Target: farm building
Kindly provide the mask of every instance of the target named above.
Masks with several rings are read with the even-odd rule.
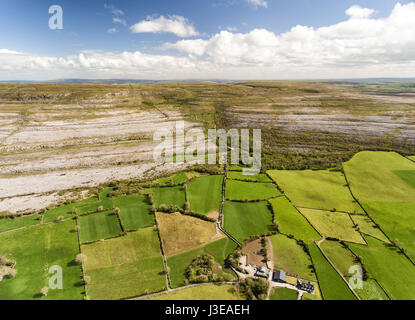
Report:
[[[284,271],[280,270],[274,270],[272,277],[272,279],[274,282],[278,282],[285,283],[286,281],[286,273]]]
[[[263,266],[261,266],[257,271],[255,275],[258,277],[260,277],[264,278],[269,279],[270,275],[270,270],[267,268]]]
[[[300,290],[305,291],[309,293],[313,293],[314,291],[314,285],[309,282],[307,283],[300,280],[297,281],[297,285],[296,287]]]

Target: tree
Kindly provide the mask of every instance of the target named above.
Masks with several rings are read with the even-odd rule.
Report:
[[[102,205],[98,207],[98,211],[100,212],[104,211],[104,207]]]
[[[77,255],[75,259],[75,261],[77,264],[81,264],[86,262],[87,260],[87,256],[84,254],[81,253]]]
[[[43,296],[47,296],[49,289],[48,287],[43,287],[40,292]]]
[[[89,284],[91,280],[90,276],[84,275],[83,280],[84,285],[88,285]]]
[[[114,211],[117,215],[118,214],[120,213],[120,209],[119,208],[115,208]]]

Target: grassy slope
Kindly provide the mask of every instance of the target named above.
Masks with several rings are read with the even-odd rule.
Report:
[[[91,277],[91,281],[87,288],[87,295],[93,299],[117,299],[131,297],[145,294],[147,289],[149,293],[165,290],[166,280],[164,273],[164,268],[157,234],[153,227],[141,229],[138,231],[129,233],[125,236],[82,246],[82,252],[88,257],[85,267],[85,274]]]
[[[333,241],[327,241],[327,240],[321,243],[321,247],[324,252],[339,270],[345,277],[350,276],[349,271],[350,267],[356,265],[360,265],[354,261],[355,257],[349,250],[343,247],[339,242]]]
[[[40,223],[40,215],[36,214],[35,215],[25,216],[24,217],[12,218],[0,219],[0,232],[3,232],[17,229],[29,226],[35,225]]]
[[[361,257],[362,261],[370,275],[372,277],[378,280],[385,289],[392,299],[415,299],[415,269],[408,259],[398,252],[395,248],[391,248],[383,242],[368,236],[367,239],[369,246],[350,244],[349,246],[355,254]]]
[[[344,164],[345,171],[354,194],[359,200],[370,215],[388,236],[408,251],[408,255],[415,260],[415,188],[401,177],[397,172],[408,171],[415,171],[415,163],[395,153],[389,152],[361,152],[356,155],[349,161]]]
[[[273,256],[274,264],[275,268],[283,270],[288,273],[303,278],[312,279],[316,279],[315,275],[309,267],[312,263],[308,255],[304,251],[301,246],[296,243],[296,240],[292,239],[280,234],[278,234],[270,237],[272,243],[273,251]]]
[[[297,239],[299,239],[308,242],[312,240],[318,239],[321,237],[314,229],[304,217],[292,205],[285,197],[280,197],[269,201],[272,206],[274,213],[274,219],[279,223],[279,231],[287,235],[293,235]]]
[[[224,229],[228,232],[240,242],[242,242],[251,236],[261,235],[273,230],[272,215],[267,205],[267,202],[243,203],[231,202],[227,201],[224,206]]]
[[[365,215],[351,215],[351,217],[355,224],[357,224],[360,231],[364,234],[365,234],[369,235],[378,239],[389,243],[389,241],[379,228],[377,228],[371,220]]]
[[[169,274],[170,274],[171,283],[173,287],[179,287],[185,285],[185,270],[193,260],[198,256],[204,254],[209,254],[214,257],[215,261],[220,265],[222,265],[224,261],[231,252],[236,248],[236,244],[227,238],[224,238],[213,242],[201,248],[199,248],[176,255],[167,258],[167,263],[170,270]],[[226,271],[227,273],[232,275],[232,272]]]
[[[92,214],[86,216],[82,216],[79,218],[80,230],[80,239],[81,243],[85,243],[103,239],[111,238],[120,234],[122,230],[116,215],[112,212],[108,211],[107,212],[103,212]]]
[[[0,252],[15,260],[17,264],[16,266],[17,274],[14,279],[6,279],[1,282],[0,287],[0,300],[19,299],[40,299],[63,300],[67,299],[74,300],[83,299],[83,287],[81,283],[82,273],[80,266],[73,263],[76,256],[79,252],[77,234],[75,230],[75,223],[72,219],[64,222],[35,227],[0,235]],[[63,290],[49,290],[47,297],[41,297],[40,290],[44,287],[48,286],[50,275],[46,268],[54,265],[62,266],[63,274]]]
[[[183,207],[185,203],[185,191],[182,186],[178,186],[174,187],[154,188],[153,187],[154,197],[154,202],[156,207],[158,208],[161,204],[170,205],[175,205],[179,207]]]
[[[323,235],[327,237],[337,238],[341,240],[359,243],[365,243],[360,233],[353,228],[353,223],[350,218],[348,214],[345,213],[325,211],[309,209],[300,209],[303,214],[307,217],[308,221]]]
[[[191,288],[189,288],[170,293],[157,296],[150,300],[243,300],[243,298],[237,295],[234,291],[234,285],[208,285],[206,286],[202,286]]]
[[[187,199],[190,204],[191,211],[202,214],[207,214],[213,211],[219,211],[222,198],[222,192],[223,176],[219,175],[214,175],[208,176],[201,177],[194,179],[187,184],[186,189],[187,195]]]
[[[137,195],[129,195],[113,198],[114,206],[119,208],[120,210],[119,214],[125,228],[129,231],[136,230],[141,228],[153,226],[155,222],[154,220],[154,216],[151,212],[151,206],[145,197]]]
[[[359,205],[355,203],[346,185],[345,179],[341,172],[323,171],[314,171],[308,170],[300,171],[270,170],[268,173],[296,206],[318,209],[343,211],[353,213],[364,213]]]
[[[273,184],[267,183],[260,183],[246,182],[234,180],[228,180],[226,187],[226,198],[232,200],[263,200],[275,197],[281,194],[277,188]]]
[[[265,174],[249,175],[245,175],[241,172],[235,171],[228,171],[227,176],[228,179],[241,180],[245,181],[260,182],[272,182],[272,180]]]
[[[355,300],[356,298],[350,290],[347,285],[340,276],[333,268],[320,251],[316,244],[309,245],[309,247],[313,262],[316,269],[317,275],[322,293],[324,299],[329,300]]]

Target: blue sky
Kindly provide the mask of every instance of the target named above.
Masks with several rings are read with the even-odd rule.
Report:
[[[350,37],[342,34],[354,31],[360,20],[364,34],[356,34],[356,41],[364,37],[370,38],[400,27],[393,20],[377,27],[376,33],[372,30],[377,21],[383,21],[389,17],[399,1],[385,0],[358,1],[308,0],[279,1],[275,0],[168,0],[142,1],[56,0],[52,1],[38,0],[0,0],[0,48],[3,52],[3,61],[12,61],[0,71],[0,79],[4,80],[18,76],[29,79],[54,79],[54,69],[57,77],[131,77],[138,78],[151,75],[150,60],[163,59],[160,64],[177,63],[177,67],[162,74],[162,70],[155,70],[157,75],[164,78],[210,77],[231,78],[233,74],[243,78],[304,78],[313,66],[317,77],[334,77],[339,70],[338,77],[349,76],[344,71],[349,63],[361,70],[361,64],[365,64],[367,71],[360,76],[380,75],[387,63],[387,75],[405,76],[399,70],[407,72],[408,64],[412,64],[412,50],[405,52],[401,51],[412,47],[409,38],[397,46],[401,50],[392,57],[384,50],[382,56],[371,59],[362,54],[360,61],[355,53],[334,59],[334,55],[351,49],[351,41],[334,48],[328,41],[332,41],[333,45]],[[151,27],[160,22],[160,16],[169,21],[178,19],[186,26],[195,31],[194,35],[180,35],[171,32],[169,28],[152,32],[134,31],[131,26],[144,21],[157,21]],[[63,10],[63,30],[50,30],[48,26],[49,15],[48,10],[51,5],[60,5]],[[285,53],[305,41],[297,39],[305,36],[309,38],[327,38],[318,42],[308,44],[293,57],[286,57]],[[136,72],[125,72],[129,65],[107,60],[124,52],[130,54],[131,66]],[[412,2],[400,0],[401,17],[412,17]],[[251,44],[256,49],[263,44],[266,54],[260,58],[249,56]],[[311,55],[319,56],[298,66],[302,69],[291,65],[311,54],[305,50],[312,50]],[[301,31],[291,32],[296,25],[315,30],[314,34]],[[353,19],[347,28],[337,31],[336,27],[339,23]],[[351,6],[359,6],[358,14],[345,14]],[[258,69],[266,71],[274,67],[275,76],[265,71],[262,76]],[[379,39],[385,47],[394,39]],[[403,27],[407,28],[406,33],[410,32],[412,22],[408,21]],[[323,59],[328,59],[327,64],[334,64],[331,69],[323,72],[327,67]],[[323,28],[330,28],[335,36],[327,35]],[[402,60],[407,64],[406,70],[397,66]],[[288,33],[291,40],[280,38],[283,33]],[[377,44],[372,52],[382,53]],[[183,59],[179,61],[171,61],[174,57]],[[132,59],[147,61],[141,64]],[[63,59],[60,64],[52,59]],[[365,8],[374,10],[366,14]],[[385,65],[379,64],[379,60],[384,60]],[[177,71],[189,68],[185,73]],[[98,59],[105,61],[99,66]],[[374,68],[373,63],[378,63],[378,68]],[[220,70],[216,74],[211,70]],[[226,73],[223,64],[228,68]]]

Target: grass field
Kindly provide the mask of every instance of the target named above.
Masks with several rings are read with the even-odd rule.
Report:
[[[310,222],[320,233],[326,237],[330,237],[342,240],[347,241],[358,243],[365,243],[360,233],[353,228],[354,225],[348,214],[344,213],[324,211],[311,209],[300,209],[303,214]]]
[[[78,208],[78,211],[79,210],[85,206],[93,205],[93,204],[98,202],[98,198],[94,197],[91,197],[91,198],[61,206],[55,208],[47,211],[42,215],[44,215],[43,222],[47,223],[48,222],[52,222],[57,220],[61,216],[65,219],[74,217],[73,216],[73,211],[72,213],[73,208]]]
[[[226,198],[230,200],[263,200],[275,197],[281,194],[277,188],[273,184],[267,183],[257,183],[241,181],[233,180],[228,180],[226,186]]]
[[[182,286],[186,284],[185,279],[186,281],[185,273],[186,269],[197,256],[204,254],[208,254],[212,256],[218,265],[222,270],[219,274],[226,274],[230,277],[234,279],[234,275],[232,271],[223,269],[222,266],[224,261],[231,252],[236,248],[236,244],[227,238],[222,238],[222,239],[212,242],[203,247],[172,256],[167,258],[167,263],[170,270],[169,272],[171,283],[174,288]]]
[[[224,206],[224,229],[228,232],[240,242],[242,242],[252,236],[261,235],[273,230],[272,214],[268,208],[268,203],[266,202],[243,203],[231,202],[227,201]]]
[[[119,215],[122,222],[125,228],[129,231],[137,230],[141,228],[153,226],[155,223],[154,216],[151,212],[152,208],[148,201],[145,197],[138,195],[128,195],[124,196],[113,198],[113,202],[114,206],[120,209]]]
[[[362,287],[360,288],[356,288],[355,290],[362,300],[390,300],[386,294],[377,282],[373,279],[366,279],[368,280],[362,282]]]
[[[278,197],[280,198],[273,199],[269,201],[272,206],[274,213],[274,219],[279,223],[279,231],[287,235],[293,235],[297,239],[309,242],[313,240],[318,239],[321,237],[303,216],[296,209],[285,197]]]
[[[201,286],[190,288],[188,288],[166,294],[158,295],[150,300],[242,300],[244,299],[237,294],[233,285],[207,285],[205,286]]]
[[[270,237],[272,243],[273,255],[274,264],[275,268],[283,270],[288,273],[295,276],[308,279],[316,279],[315,275],[309,267],[313,265],[310,258],[300,245],[298,245],[294,239],[291,239],[281,234],[277,234]]]
[[[129,233],[125,236],[82,246],[81,250],[87,257],[87,261],[85,264],[85,273],[92,279],[87,286],[87,295],[92,299],[101,299],[105,300],[127,298],[160,291],[166,289],[166,279],[157,233],[153,227],[149,227],[133,232]]]
[[[3,232],[7,231],[14,230],[25,227],[35,225],[40,223],[40,215],[36,214],[34,215],[26,216],[22,217],[10,218],[0,219],[0,233]]]
[[[346,248],[342,247],[342,246],[339,242],[326,240],[321,243],[321,247],[324,252],[342,274],[344,277],[353,276],[349,272],[350,267],[357,265],[361,265],[355,261],[355,257],[352,252]]]
[[[298,292],[294,290],[286,288],[274,288],[273,290],[272,288],[271,294],[269,300],[297,300],[298,298]]]
[[[220,206],[222,199],[222,193],[223,175],[213,175],[211,176],[205,176],[194,179],[187,184],[186,189],[187,195],[187,199],[190,205],[190,210],[197,213],[203,214],[207,214],[213,211],[218,212],[220,208]]]
[[[350,290],[347,285],[340,276],[325,258],[319,249],[316,244],[311,244],[309,247],[310,252],[316,271],[321,291],[325,300],[356,300],[356,298]]]
[[[110,211],[87,215],[79,217],[80,232],[80,239],[81,243],[87,243],[103,239],[114,237],[121,234],[122,230],[117,217],[116,214]]]
[[[396,248],[391,248],[384,242],[368,236],[367,239],[369,246],[366,246],[354,244],[349,244],[349,246],[355,254],[361,257],[364,265],[372,278],[377,279],[392,299],[415,300],[415,269],[412,263],[404,256],[400,253],[398,253]]]
[[[364,234],[365,234],[369,235],[378,239],[389,243],[389,241],[387,238],[380,229],[376,227],[372,221],[370,220],[368,216],[364,215],[351,215],[351,217],[355,224],[357,224],[360,231]]]
[[[177,206],[181,208],[184,206],[185,202],[185,191],[182,186],[178,186],[174,187],[154,188],[153,187],[154,199],[154,203],[157,209],[161,204],[170,205],[174,206],[173,205]]]
[[[227,174],[227,178],[229,179],[246,181],[257,182],[272,182],[272,180],[265,174],[249,175],[245,175],[241,172],[235,171],[228,171]]]
[[[114,208],[113,202],[111,197],[109,197],[109,194],[114,190],[111,188],[105,188],[104,190],[100,192],[99,196],[100,204],[101,205],[103,206],[104,210],[109,210]]]
[[[276,170],[272,170],[267,172],[285,193],[288,198],[298,207],[303,207],[316,209],[333,210],[354,213],[364,213],[357,202],[354,201],[347,187],[345,179],[341,172],[327,171],[314,171],[308,170],[298,171]]]
[[[82,272],[80,266],[75,264],[74,260],[79,251],[77,235],[74,220],[68,220],[64,222],[34,227],[0,235],[0,252],[10,258],[16,261],[17,276],[12,279],[4,279],[0,285],[0,300],[24,300],[28,299],[73,300],[78,300],[83,299]],[[55,265],[60,266],[63,272],[63,290],[49,290],[48,295],[44,298],[40,293],[41,289],[48,286],[49,278],[53,275],[48,273],[48,268]]]
[[[193,248],[202,246],[214,240],[217,236],[216,224],[189,216],[186,216],[179,213],[170,214],[162,213],[156,213],[156,218],[159,226],[160,236],[162,240],[165,253],[168,256],[191,250]],[[223,235],[218,233],[219,237],[223,237]]]
[[[183,184],[185,182],[189,179],[187,174],[185,173],[187,172],[183,172],[168,177],[159,179],[157,180],[152,183],[153,186],[170,186]]]
[[[351,188],[354,193],[368,213],[387,235],[398,244],[405,249],[410,257],[415,260],[415,188],[408,182],[413,175],[407,173],[415,171],[415,163],[396,153],[390,152],[360,152],[349,161],[344,164],[345,171],[350,183]]]

